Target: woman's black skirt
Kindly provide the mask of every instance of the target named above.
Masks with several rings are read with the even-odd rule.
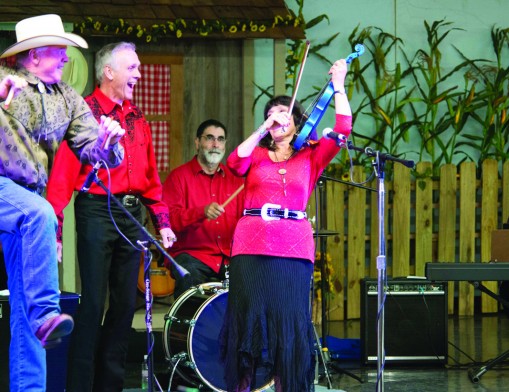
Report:
[[[221,335],[221,346],[225,369],[225,378],[228,391],[256,390],[265,385],[267,379],[275,381],[277,390],[288,392],[308,392],[314,390],[314,373],[316,345],[310,313],[310,289],[313,266],[308,260],[262,256],[240,255],[233,258],[230,264],[230,282],[227,308]]]

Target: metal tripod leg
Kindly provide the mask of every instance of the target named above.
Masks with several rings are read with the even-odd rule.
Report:
[[[490,360],[484,365],[480,367],[476,368],[470,368],[468,371],[468,375],[470,379],[473,383],[478,383],[482,375],[495,366],[509,357],[509,350],[500,355],[494,359]]]
[[[509,357],[509,350],[503,353],[497,357],[491,360],[487,361],[485,365],[475,368],[470,368],[468,371],[468,375],[470,379],[473,383],[478,383],[482,375],[495,366]],[[479,281],[469,281],[473,286],[496,300],[500,303],[505,306],[509,305],[509,303],[503,298],[490,290]]]
[[[318,348],[319,354],[320,357],[324,366],[324,371],[327,381],[328,389],[332,389],[332,384],[328,368],[328,360],[325,356],[325,355],[315,326],[313,322],[313,328],[315,336],[316,343]]]
[[[358,376],[340,367],[331,361],[329,352],[327,348],[322,347],[316,328],[313,323],[314,332],[317,344],[322,362],[324,366],[324,372],[327,379],[328,385],[328,389],[332,389],[332,384],[330,376],[329,367],[330,366],[337,372],[341,374],[345,374],[353,378],[361,383],[363,383],[362,379]]]

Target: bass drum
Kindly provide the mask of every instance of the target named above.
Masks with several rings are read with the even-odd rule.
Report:
[[[174,302],[165,318],[165,324],[163,336],[163,343],[166,359],[175,365],[178,361],[176,372],[186,381],[192,385],[201,388],[207,386],[213,390],[222,392],[226,391],[226,384],[224,380],[224,368],[220,359],[220,350],[219,337],[223,322],[227,303],[228,290],[223,288],[222,284],[213,282],[204,284],[191,288],[185,292]],[[265,391],[272,390],[273,382],[260,368],[256,376],[256,391]]]

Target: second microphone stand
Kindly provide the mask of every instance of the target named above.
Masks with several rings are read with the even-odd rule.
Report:
[[[326,180],[329,180],[341,183],[350,184],[344,181],[322,175],[317,182],[319,199],[319,210],[318,227],[316,235],[320,240],[320,268],[321,280],[320,288],[322,293],[321,298],[322,337],[322,342],[320,348],[322,360],[324,364],[324,371],[327,378],[329,389],[332,388],[328,370],[329,365],[339,373],[343,373],[353,378],[362,383],[361,378],[354,374],[340,367],[331,361],[327,341],[327,308],[328,276],[326,255],[327,249],[327,236],[339,234],[326,230],[327,223],[326,216],[327,207]],[[325,352],[329,355],[324,355]]]
[[[107,195],[138,228],[142,234],[142,239],[137,241],[138,245],[142,246],[144,254],[144,271],[145,293],[145,318],[147,337],[147,357],[148,379],[148,391],[152,392],[154,389],[154,374],[153,359],[152,308],[152,295],[150,283],[150,265],[151,261],[150,244],[153,244],[171,263],[182,277],[189,275],[188,271],[177,263],[166,251],[155,237],[141,224],[109,190],[97,175],[97,169],[94,168],[93,175],[94,173],[94,182],[104,190]]]

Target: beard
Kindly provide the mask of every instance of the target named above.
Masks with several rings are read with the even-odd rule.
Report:
[[[217,150],[218,149],[213,149],[208,151],[204,150],[199,151],[199,155],[202,161],[208,165],[215,165],[219,164],[222,160],[225,154],[225,151]]]

